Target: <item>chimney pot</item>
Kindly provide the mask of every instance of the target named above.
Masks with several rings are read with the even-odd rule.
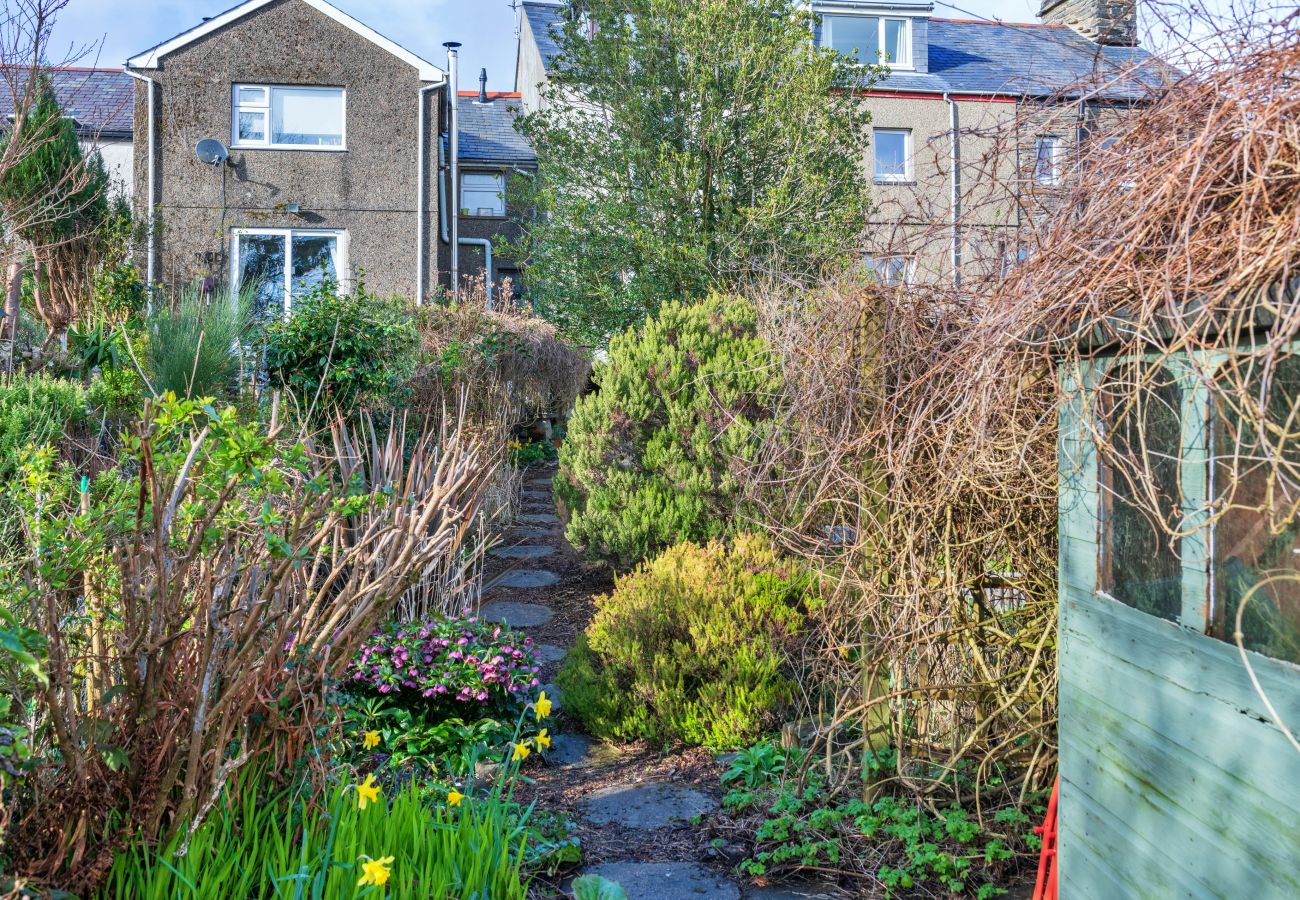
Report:
[[[487,74],[485,66],[481,71],[479,78],[480,88],[478,102],[485,105],[488,101],[488,98],[486,86],[487,82]]]

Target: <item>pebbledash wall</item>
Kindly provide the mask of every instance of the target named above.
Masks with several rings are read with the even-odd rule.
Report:
[[[263,228],[347,231],[345,273],[350,279],[364,274],[366,286],[377,293],[416,296],[418,257],[425,256],[427,294],[438,284],[437,90],[422,95],[419,70],[300,0],[278,0],[163,57],[157,69],[145,72],[157,82],[155,146],[158,224],[156,229],[158,278],[165,285],[177,285],[208,276],[220,278],[230,274],[232,229]],[[214,167],[198,161],[194,146],[205,137],[232,144],[232,85],[238,83],[343,87],[346,91],[344,150],[233,149],[229,168]],[[137,83],[135,107],[135,195],[142,210],[148,194],[148,96],[144,83]],[[426,226],[423,244],[417,250],[418,103],[426,104]]]

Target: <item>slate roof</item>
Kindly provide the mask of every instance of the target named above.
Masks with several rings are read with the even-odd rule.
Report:
[[[536,166],[536,156],[528,142],[514,129],[514,120],[521,108],[519,93],[489,92],[489,103],[483,104],[477,103],[478,91],[462,91],[458,99],[459,131],[458,150],[461,161],[523,166]]]
[[[49,70],[55,93],[66,112],[75,119],[80,135],[91,137],[130,139],[133,132],[134,80],[118,69],[61,68]],[[0,117],[6,118],[13,113],[13,98],[7,89],[0,92]]]
[[[944,92],[1044,97],[1055,95],[1084,81],[1099,88],[1095,96],[1113,100],[1139,99],[1149,95],[1149,88],[1159,85],[1173,70],[1142,48],[1100,46],[1067,27],[1041,24],[1016,24],[931,17],[928,21],[928,73],[892,72],[877,88],[886,91]],[[523,5],[545,66],[549,67],[560,51],[551,30],[562,25],[562,7],[553,3],[526,0]]]

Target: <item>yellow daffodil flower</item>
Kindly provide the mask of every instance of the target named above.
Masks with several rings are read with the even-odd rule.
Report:
[[[535,705],[536,719],[540,721],[550,715],[553,705],[552,701],[547,696],[544,690],[539,695]]]
[[[362,863],[362,876],[358,882],[358,887],[373,884],[382,887],[389,879],[391,875],[391,867],[394,861],[393,855],[376,860],[370,859]]]
[[[369,803],[378,803],[381,796],[381,790],[375,783],[374,774],[368,774],[364,782],[356,786],[358,797],[359,809],[364,810]]]
[[[526,744],[516,744],[514,749],[513,760],[518,761],[525,760],[530,755],[531,751]]]
[[[548,733],[548,729],[542,729],[535,739],[535,742],[538,747],[544,749],[550,749],[551,745],[551,738]]]
[[[453,789],[448,793],[447,798],[448,805],[451,807],[456,807],[460,806],[464,798],[463,794]]]
[[[370,731],[365,733],[363,740],[363,749],[370,750],[378,746],[381,741],[381,734],[377,731]]]

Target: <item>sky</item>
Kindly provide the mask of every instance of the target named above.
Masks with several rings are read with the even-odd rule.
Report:
[[[461,41],[461,89],[477,89],[479,69],[487,68],[490,90],[513,90],[514,82],[517,13],[511,8],[511,0],[331,0],[334,5],[424,58],[445,68],[444,41]],[[49,58],[54,62],[77,56],[79,65],[118,67],[131,56],[164,41],[233,6],[239,0],[71,0],[57,22]],[[936,3],[935,15],[959,18],[999,18],[1005,21],[1034,22],[1039,0],[960,0],[953,6]]]

